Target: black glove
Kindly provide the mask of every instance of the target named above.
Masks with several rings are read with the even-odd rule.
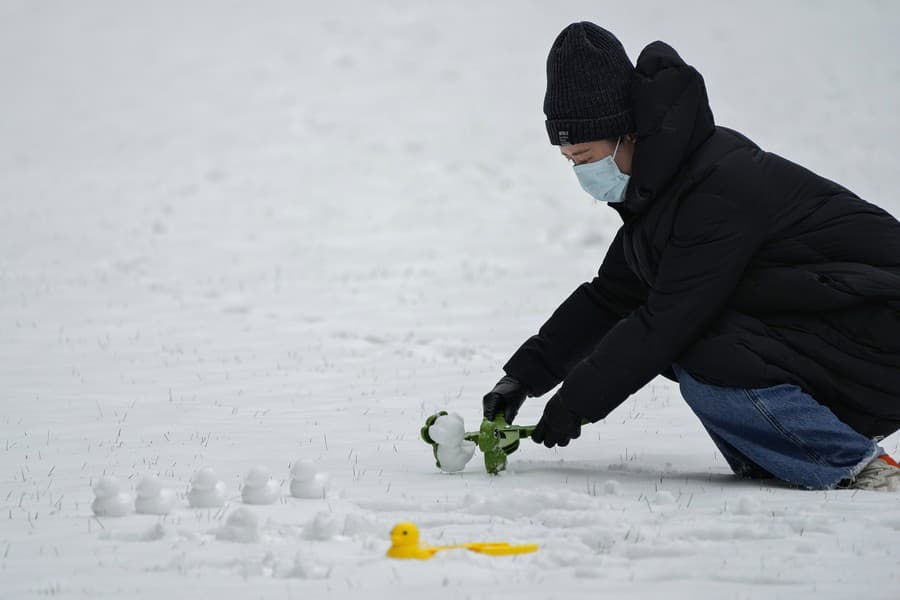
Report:
[[[486,420],[493,421],[498,414],[502,414],[507,424],[512,424],[513,420],[517,414],[527,395],[527,390],[518,380],[507,375],[500,379],[493,389],[483,397],[483,413]]]
[[[567,446],[570,440],[578,438],[581,433],[582,418],[570,411],[563,401],[558,391],[547,403],[544,409],[542,417],[536,426],[531,436],[532,440],[537,443],[543,443],[548,449],[558,445],[562,447]]]

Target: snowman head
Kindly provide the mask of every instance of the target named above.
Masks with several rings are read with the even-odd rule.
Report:
[[[148,497],[155,496],[159,494],[162,488],[162,485],[158,478],[152,475],[149,475],[142,478],[139,482],[136,488],[136,491],[139,496]]]
[[[265,486],[271,477],[269,471],[265,467],[257,466],[250,469],[245,479],[245,484],[252,488],[261,487]]]
[[[103,476],[94,486],[93,488],[96,498],[110,498],[120,493],[121,489],[121,485],[115,477],[109,476]]]
[[[291,470],[291,475],[293,479],[303,481],[313,480],[316,475],[316,470],[315,465],[312,460],[305,459],[303,460],[299,460],[295,462]]]
[[[198,490],[209,490],[214,489],[218,482],[218,478],[214,470],[209,467],[204,467],[197,471],[191,481],[191,488]]]

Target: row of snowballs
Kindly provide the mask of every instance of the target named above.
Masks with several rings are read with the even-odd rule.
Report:
[[[131,513],[162,515],[168,514],[177,504],[178,496],[175,490],[164,487],[157,477],[148,474],[137,483],[134,500],[115,477],[105,475],[93,487],[95,497],[91,507],[96,516],[110,517],[124,516]],[[218,508],[224,506],[226,499],[226,486],[211,467],[203,467],[192,476],[187,495],[188,504],[193,508]],[[260,465],[250,469],[241,488],[241,498],[244,504],[260,505],[273,504],[281,498],[281,484],[271,477],[269,470]],[[320,499],[325,497],[329,481],[327,473],[317,473],[314,463],[308,459],[295,462],[291,470],[290,494],[295,498]]]

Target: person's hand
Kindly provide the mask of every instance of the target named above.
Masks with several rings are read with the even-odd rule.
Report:
[[[498,414],[503,416],[507,424],[511,424],[527,395],[527,390],[518,380],[507,375],[500,379],[493,389],[483,397],[483,413],[486,420],[493,421]]]
[[[541,443],[549,449],[557,445],[561,447],[567,446],[570,440],[578,438],[581,433],[582,418],[569,410],[558,391],[547,403],[542,416],[530,438],[537,443]]]

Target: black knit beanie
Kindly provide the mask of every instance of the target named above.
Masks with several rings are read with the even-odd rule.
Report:
[[[549,52],[547,63],[547,87],[544,103],[547,129],[552,145],[566,145],[617,137],[635,131],[628,89],[634,68],[621,43],[612,33],[590,22],[581,22],[569,25],[558,35]]]

